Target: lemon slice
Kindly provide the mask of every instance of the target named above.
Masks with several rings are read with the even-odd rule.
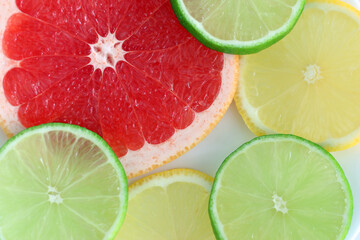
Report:
[[[177,239],[196,240],[210,240],[215,239],[211,226],[208,211],[208,202],[213,179],[210,177],[200,172],[187,169],[176,169],[152,175],[141,180],[131,185],[129,191],[129,204],[127,213],[124,224],[117,236],[115,240],[144,240],[173,240]]]
[[[330,151],[342,150],[352,146],[359,142],[360,130],[360,71],[360,12],[349,5],[338,0],[308,0],[303,13],[293,31],[281,41],[270,48],[256,54],[243,57],[240,64],[240,80],[235,100],[239,110],[248,126],[254,133],[261,135],[275,133],[288,133],[295,134],[318,143]]]
[[[299,137],[291,135],[267,135],[255,139],[241,146],[224,161],[216,175],[210,199],[209,210],[211,219],[217,239],[228,240],[250,239],[275,240],[339,240],[344,239],[350,227],[353,210],[353,198],[349,184],[341,168],[332,155],[318,145]]]

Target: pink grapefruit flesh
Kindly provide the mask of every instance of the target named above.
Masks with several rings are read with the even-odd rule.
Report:
[[[0,52],[0,123],[5,132],[10,136],[25,128],[49,122],[63,122],[83,126],[101,135],[110,145],[119,157],[123,164],[129,177],[133,177],[151,170],[176,158],[194,146],[206,136],[221,118],[231,102],[235,89],[237,74],[237,57],[223,54],[206,48],[190,35],[178,22],[168,0],[60,0],[56,1],[40,0],[3,0],[0,4],[0,38],[2,45]]]

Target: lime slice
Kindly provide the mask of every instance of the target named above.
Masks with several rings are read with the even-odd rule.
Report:
[[[124,219],[127,206],[127,181],[125,173],[118,159],[106,142],[96,134],[81,127],[65,124],[53,123],[27,129],[11,139],[0,149],[0,236],[1,240],[38,239],[50,239],[54,240],[75,239],[113,239]]]
[[[344,239],[350,226],[352,216],[353,204],[352,194],[349,185],[341,168],[332,155],[318,145],[304,139],[291,135],[270,135],[259,137],[243,145],[228,157],[217,172],[210,199],[209,211],[213,227],[218,239],[261,239],[265,240],[284,239],[298,240],[303,239],[330,240]]]
[[[208,203],[213,179],[205,174],[200,172],[188,169],[176,169],[149,176],[131,185],[129,191],[129,205],[124,224],[115,240],[173,240],[177,239],[182,240],[214,240],[215,236],[212,230],[208,212]]]
[[[248,54],[257,52],[266,48],[277,42],[290,32],[296,23],[304,7],[305,0],[208,0],[171,0],[172,7],[181,24],[196,38],[201,42],[208,47],[222,52],[234,54]]]

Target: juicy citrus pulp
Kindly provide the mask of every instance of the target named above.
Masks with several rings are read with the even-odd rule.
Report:
[[[62,122],[74,124],[90,129],[103,137],[120,158],[130,178],[139,175],[174,159],[192,147],[206,136],[223,115],[230,104],[236,87],[238,62],[237,56],[228,56],[205,47],[194,38],[179,24],[168,0],[131,0],[127,1],[109,0],[60,0],[56,1],[40,0],[5,0],[5,8],[1,8],[0,39],[2,46],[0,53],[0,124],[8,134],[16,134],[20,129],[49,122]]]
[[[360,13],[349,5],[337,0],[309,0],[304,11],[293,31],[284,39],[272,47],[260,53],[243,57],[240,64],[241,74],[238,88],[235,99],[240,112],[251,130],[259,135],[274,133],[288,133],[295,134],[318,143],[330,151],[341,150],[356,144],[359,140],[360,130],[360,106],[356,103],[360,102],[360,63],[358,57],[360,53]]]
[[[216,239],[212,231],[208,211],[208,201],[213,179],[210,177],[200,172],[188,169],[176,169],[152,175],[132,184],[129,189],[129,205],[124,224],[116,238],[120,240],[124,239],[129,240],[184,240],[205,240]]]
[[[0,150],[0,236],[2,240],[37,239],[97,239],[113,239],[124,219],[127,206],[127,181],[125,173],[117,157],[108,145],[97,135],[90,131],[77,126],[55,123],[27,129],[8,141]]]
[[[176,15],[184,27],[200,41],[207,46],[219,51],[235,54],[245,54],[257,52],[273,44],[282,38],[291,31],[299,17],[304,7],[305,0],[254,0],[250,1],[246,0],[171,0],[172,6]]]
[[[278,239],[291,239],[296,240],[304,239],[331,240],[344,239],[351,223],[353,204],[350,187],[341,168],[334,158],[325,150],[318,145],[301,138],[290,135],[270,135],[259,137],[243,145],[228,157],[221,166],[216,175],[214,185],[211,193],[209,209],[213,227],[219,239],[267,239],[271,240]]]

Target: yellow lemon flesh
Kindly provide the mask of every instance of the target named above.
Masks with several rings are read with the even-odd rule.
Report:
[[[308,0],[303,14],[292,32],[281,41],[272,47],[257,54],[243,57],[240,64],[240,79],[236,97],[236,102],[239,110],[251,130],[258,135],[277,133],[290,133],[300,136],[318,143],[330,151],[342,150],[352,146],[359,142],[360,128],[360,13],[349,5],[338,0]]]
[[[115,240],[170,240],[200,240],[215,240],[208,213],[208,203],[213,179],[210,177],[200,172],[187,169],[176,169],[152,175],[141,180],[130,186],[129,193],[129,202],[128,209],[124,224],[117,236]]]

